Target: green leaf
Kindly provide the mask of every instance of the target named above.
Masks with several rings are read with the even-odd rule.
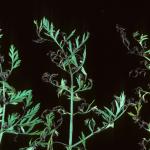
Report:
[[[109,113],[108,115],[108,112],[100,110],[99,109],[100,114],[102,114],[103,119],[107,121],[108,123],[112,117]]]
[[[84,147],[85,150],[86,148],[86,140],[85,136],[83,132],[81,132],[81,137],[79,137],[81,141],[82,139],[82,144]]]
[[[136,38],[136,39],[143,48],[143,46],[144,42],[149,39],[148,36],[148,35],[141,34],[140,36],[140,33],[138,31],[134,33],[133,32],[133,37]]]
[[[82,42],[84,42],[86,38],[84,37],[86,37],[85,32],[82,37]]]
[[[28,147],[30,148],[27,148],[27,150],[34,150],[36,148],[32,147]]]
[[[44,17],[41,24],[42,24],[45,30],[49,32],[50,32],[50,27],[48,19],[47,19]]]
[[[26,112],[18,124],[18,125],[20,128],[22,133],[26,133],[32,135],[36,135],[41,133],[38,131],[32,131],[35,126],[40,123],[41,123],[41,119],[38,118],[40,117],[36,117],[36,113],[37,113],[40,107],[40,104],[39,103],[33,107]]]
[[[72,53],[71,63],[72,62],[77,68],[78,66],[77,59],[75,55],[75,54]]]
[[[90,33],[89,35],[89,32],[85,33],[84,33],[82,37],[82,43],[85,43],[89,37]]]
[[[125,95],[123,91],[120,96],[121,97],[115,96],[116,100],[115,99],[116,112],[115,113],[116,117],[121,113],[124,111],[125,101]]]
[[[54,34],[55,29],[54,31],[54,26],[52,22],[50,25],[50,31],[49,31],[51,36],[54,37],[53,32]]]
[[[32,90],[27,90],[30,91],[26,97],[25,100],[25,107],[27,107],[31,105],[32,103]]]
[[[73,52],[73,49],[71,41],[68,41],[68,49],[72,55]]]
[[[54,37],[54,32],[55,32],[53,23],[50,24],[48,19],[44,17],[42,20],[42,25],[43,27],[47,32],[48,33],[44,33],[54,39],[55,39],[55,37],[56,35],[56,38],[58,33],[56,34],[55,35]]]
[[[81,65],[81,70],[85,62],[86,58],[86,45],[84,48],[82,60],[80,61]]]
[[[67,38],[66,40],[68,41],[71,37],[75,34],[76,30],[73,30]]]
[[[15,124],[19,117],[18,113],[13,113],[10,115],[8,115],[8,121],[7,119],[8,125],[8,127],[11,127]]]
[[[131,112],[128,112],[128,115],[132,117],[133,117],[137,116]]]
[[[55,39],[56,41],[60,32],[60,30],[57,30],[54,37]]]
[[[111,116],[115,117],[114,113],[108,108],[106,107],[104,107],[107,112],[109,116]]]
[[[67,67],[69,63],[68,60],[64,60],[62,64],[64,70],[67,71],[66,68]]]
[[[25,148],[21,148],[18,150],[35,150],[35,147],[27,147]]]
[[[81,89],[82,88],[84,84],[82,79],[81,78],[81,74],[78,74],[80,75],[76,78],[79,89]]]
[[[116,110],[111,109],[113,108],[110,109],[106,107],[104,107],[104,111],[99,109],[98,110],[98,114],[101,114],[103,118],[107,123],[111,123],[118,119],[124,112],[125,101],[125,97],[124,93],[125,92],[121,93],[120,97],[116,96],[114,97],[116,98],[115,102],[115,106]]]
[[[120,110],[120,107],[117,101],[115,100],[116,109],[117,109],[116,111],[116,115],[119,114]]]
[[[39,103],[32,108],[27,111],[23,118],[20,122],[21,125],[25,123],[29,123],[33,122],[34,123],[33,119],[38,111],[40,107],[40,103]]]
[[[0,84],[2,87],[0,87],[0,93],[3,92],[3,86],[5,87],[5,92],[9,95],[10,95],[15,92],[15,89],[6,82],[4,81],[0,81]]]
[[[11,71],[16,68],[20,66],[21,60],[19,58],[18,50],[15,50],[17,49],[13,46],[15,45],[10,45],[9,54],[9,56],[11,60]]]
[[[57,96],[60,97],[63,93],[63,92],[67,90],[66,82],[67,81],[62,78],[61,81],[61,83],[57,91]]]
[[[25,91],[20,91],[16,93],[12,93],[10,99],[10,103],[14,105],[18,104],[19,103],[24,101],[24,99],[28,99],[26,101],[26,105],[28,106],[32,97],[32,91],[30,90],[23,90]]]
[[[61,86],[64,90],[66,87],[66,79],[65,81],[62,77],[61,82]]]
[[[120,96],[120,106],[121,108],[125,106],[125,97],[126,99],[124,92],[122,92]]]
[[[87,77],[87,74],[84,68],[85,67],[81,67],[81,69],[82,73],[86,76],[84,77]]]
[[[46,121],[45,125],[48,127],[50,128],[48,129],[51,129],[53,124],[54,117],[54,113],[50,113],[46,115]]]
[[[76,48],[80,47],[79,46],[79,40],[80,36],[78,36],[75,40]]]
[[[143,53],[147,54],[150,54],[150,50],[147,50]]]

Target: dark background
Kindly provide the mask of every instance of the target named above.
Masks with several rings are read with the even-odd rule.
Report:
[[[131,96],[137,86],[143,86],[145,82],[144,78],[129,78],[129,72],[134,69],[139,65],[139,58],[128,54],[126,49],[123,45],[120,36],[115,27],[118,24],[125,28],[129,36],[137,30],[139,30],[145,33],[150,33],[149,24],[150,26],[148,9],[146,9],[139,7],[128,6],[126,7],[122,5],[118,6],[114,4],[109,6],[101,2],[68,1],[34,0],[28,2],[10,2],[1,3],[0,16],[0,26],[3,30],[4,37],[1,43],[3,54],[7,55],[9,45],[13,42],[18,49],[22,62],[21,67],[13,73],[9,80],[12,85],[18,90],[27,89],[33,89],[34,102],[41,102],[41,109],[51,108],[54,106],[64,104],[64,102],[57,99],[56,93],[56,89],[46,83],[42,82],[41,77],[44,72],[57,73],[57,69],[46,55],[47,52],[52,49],[50,43],[44,44],[37,44],[32,41],[36,38],[35,28],[33,22],[34,19],[41,19],[44,15],[59,28],[67,33],[76,28],[79,34],[88,31],[90,32],[90,38],[87,45],[87,55],[86,68],[89,78],[93,78],[94,84],[92,91],[88,92],[87,94],[90,98],[88,101],[95,99],[98,106],[102,108],[104,105],[109,107],[114,95],[119,95],[121,91],[125,91],[127,96]],[[148,135],[137,127],[127,115],[125,115],[116,122],[114,129],[109,129],[94,137],[88,141],[88,150],[96,150],[101,149],[106,150],[111,148],[116,150],[125,149],[133,149],[137,150],[140,149],[138,143],[142,137],[147,137]],[[16,142],[12,140],[14,138],[6,134],[1,150],[18,149],[18,146],[24,141]],[[68,131],[66,122],[64,130],[66,136]],[[78,128],[80,127],[78,122],[74,125]],[[67,140],[67,136],[63,138]]]

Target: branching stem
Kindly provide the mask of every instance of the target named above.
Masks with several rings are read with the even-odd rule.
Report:
[[[95,131],[88,135],[83,139],[74,144],[73,144],[71,148],[74,148],[83,143],[83,141],[84,141],[90,138],[96,134],[97,134],[105,130],[105,129],[109,129],[108,128],[113,126],[109,124],[107,125],[106,125],[101,128],[99,128]]]

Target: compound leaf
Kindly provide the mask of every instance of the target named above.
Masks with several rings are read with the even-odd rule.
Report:
[[[9,52],[9,56],[11,59],[11,71],[16,68],[20,66],[21,60],[19,58],[18,49],[17,51],[13,44],[10,46]]]

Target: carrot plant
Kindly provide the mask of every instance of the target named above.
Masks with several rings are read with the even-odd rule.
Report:
[[[133,33],[132,37],[135,43],[137,43],[133,47],[126,34],[126,33],[125,29],[117,25],[117,29],[121,36],[123,43],[127,48],[130,54],[133,54],[138,56],[142,58],[143,60],[141,61],[142,67],[138,67],[135,71],[131,71],[130,74],[133,78],[132,73],[134,73],[134,77],[142,76],[145,78],[147,78],[149,74],[150,66],[150,47],[148,47],[148,35],[144,34],[142,34],[139,32],[138,31]],[[134,101],[130,101],[129,105],[132,107],[132,111],[127,112],[132,119],[139,127],[143,129],[148,133],[150,132],[150,123],[149,121],[145,121],[142,117],[142,111],[144,106],[148,101],[150,93],[150,89],[149,82],[146,87],[142,87],[140,84],[136,89],[136,97]],[[143,137],[143,139],[139,143],[142,149],[143,150],[149,150],[150,138],[150,137],[146,138],[147,137]]]
[[[4,134],[26,135],[35,135],[39,133],[36,131],[34,131],[34,127],[42,121],[37,116],[36,118],[36,113],[38,112],[40,105],[39,103],[33,106],[32,103],[32,91],[30,90],[16,91],[15,88],[8,83],[8,79],[12,72],[20,66],[21,61],[19,57],[18,51],[13,44],[11,44],[9,49],[10,67],[9,69],[5,69],[3,66],[4,62],[4,56],[0,55],[0,143],[2,143],[2,141]],[[21,103],[23,104],[22,109],[22,114],[19,113],[15,111],[12,113],[9,113],[9,112],[8,108],[11,104],[14,109]],[[0,38],[2,38],[2,34],[1,33]]]
[[[51,61],[62,71],[64,71],[65,76],[57,74],[49,74],[48,72],[44,73],[42,77],[43,81],[47,82],[53,85],[56,89],[58,98],[62,96],[66,97],[66,103],[69,102],[69,105],[67,109],[62,106],[57,106],[51,109],[46,109],[40,115],[40,103],[34,105],[32,98],[32,90],[30,89],[21,91],[17,91],[8,81],[8,79],[12,72],[20,66],[21,62],[19,56],[18,51],[13,44],[10,45],[9,50],[10,65],[9,69],[5,69],[4,61],[5,62],[4,56],[0,55],[0,145],[2,145],[4,134],[11,134],[17,137],[18,135],[27,136],[29,137],[29,143],[24,147],[18,150],[35,150],[39,149],[50,150],[54,150],[57,143],[67,150],[73,150],[75,149],[80,150],[82,149],[87,150],[87,140],[99,133],[110,128],[114,128],[114,123],[123,115],[127,108],[126,102],[126,98],[124,92],[121,93],[120,96],[115,96],[111,106],[111,108],[105,107],[103,109],[97,108],[99,107],[94,104],[94,100],[88,103],[83,97],[82,93],[92,89],[93,83],[92,79],[89,79],[85,67],[86,57],[86,43],[89,37],[89,32],[76,36],[76,30],[74,30],[69,34],[63,32],[59,29],[56,29],[52,23],[51,23],[44,17],[40,22],[34,21],[38,38],[36,41],[38,43],[49,41],[47,42],[53,42],[56,46],[56,50],[51,51],[49,54]],[[85,130],[80,132],[77,139],[74,137],[75,119],[76,115],[89,116],[84,120]],[[57,140],[57,138],[61,129],[65,116],[69,116],[68,142]],[[9,106],[13,107],[13,112],[9,111]],[[60,118],[57,118],[56,113],[59,114]],[[2,34],[0,34],[0,39],[2,38]],[[101,120],[98,123],[97,119]],[[20,106],[20,110],[14,108],[19,108]],[[97,118],[95,120],[95,114]]]
[[[19,135],[26,136],[30,136],[30,141],[28,146],[24,148],[20,148],[20,150],[34,150],[38,148],[36,147],[44,147],[45,143],[42,139],[46,138],[48,134],[48,136],[52,136],[53,132],[53,131],[57,131],[52,129],[52,123],[54,118],[54,114],[51,112],[44,115],[44,111],[41,117],[37,116],[37,113],[39,113],[40,103],[39,103],[35,105],[33,104],[32,95],[32,91],[31,89],[20,91],[16,91],[16,90],[13,86],[8,83],[8,79],[12,72],[17,69],[20,65],[21,61],[19,57],[18,51],[12,43],[9,48],[10,68],[5,70],[4,65],[4,61],[5,63],[4,55],[3,57],[0,53],[0,146],[2,147],[3,138],[5,134],[10,134],[15,136],[13,137],[17,137]],[[10,106],[11,106],[13,110],[13,112],[9,110]],[[3,35],[1,33],[0,35],[0,39],[1,39]],[[37,128],[37,127],[39,125],[43,127]],[[21,107],[21,111],[17,108]]]
[[[83,100],[82,94],[91,89],[93,84],[92,80],[88,78],[88,74],[86,71],[85,67],[87,48],[86,44],[90,34],[87,32],[82,35],[76,36],[75,31],[77,30],[73,30],[70,34],[63,32],[59,29],[55,28],[54,24],[44,17],[41,21],[33,21],[36,27],[36,31],[38,38],[34,41],[38,43],[46,42],[50,42],[56,45],[56,50],[50,51],[49,56],[51,60],[60,70],[64,71],[65,77],[60,74],[51,74],[47,72],[43,74],[42,79],[46,82],[52,84],[57,90],[57,95],[59,99],[62,96],[66,97],[66,101],[70,101],[69,102],[68,110],[62,106],[54,107],[56,111],[61,114],[63,121],[63,117],[67,116],[69,117],[68,142],[69,143],[65,143],[61,141],[56,141],[51,138],[47,142],[47,150],[51,150],[49,144],[49,143],[58,144],[62,145],[66,150],[81,149],[87,149],[86,145],[86,141],[95,135],[109,128],[113,128],[115,121],[119,119],[122,116],[126,109],[125,100],[125,95],[123,91],[120,96],[115,96],[115,99],[112,104],[111,108],[104,107],[103,110],[98,108],[94,103],[94,100],[88,103],[84,98]],[[98,124],[94,117],[89,117],[84,120],[85,128],[90,131],[81,131],[78,139],[74,139],[74,128],[76,123],[74,119],[76,115],[87,115],[91,113],[96,114],[97,118],[101,120],[102,118],[102,124]],[[80,102],[77,109],[75,109],[77,103]]]

